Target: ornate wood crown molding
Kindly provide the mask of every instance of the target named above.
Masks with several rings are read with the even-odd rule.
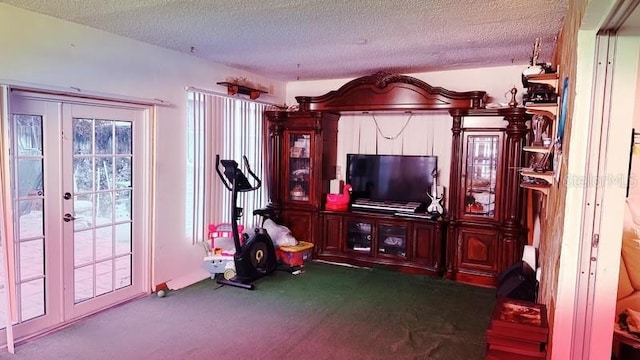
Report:
[[[419,79],[404,75],[381,72],[358,78],[347,83],[338,89],[319,96],[312,97],[308,96],[296,96],[301,111],[401,111],[424,110],[476,109],[485,108],[486,91],[478,91],[458,92],[445,89],[441,87],[434,87]]]

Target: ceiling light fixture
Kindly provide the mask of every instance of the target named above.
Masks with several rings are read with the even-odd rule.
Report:
[[[363,38],[359,38],[361,39],[357,39],[353,41],[354,44],[359,45],[366,45],[368,42],[368,40]]]

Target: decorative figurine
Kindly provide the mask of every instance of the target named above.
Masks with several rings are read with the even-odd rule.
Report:
[[[546,128],[546,122],[547,124],[546,118],[542,115],[533,115],[531,123],[532,123],[532,128],[534,136],[532,143],[532,146],[543,146],[544,144],[543,138],[543,134]]]
[[[509,107],[517,107],[518,103],[516,100],[516,96],[517,90],[515,86],[510,90],[511,95],[511,99],[509,103],[508,102]]]
[[[425,192],[431,201],[429,206],[427,208],[428,213],[434,216],[441,216],[444,212],[444,210],[442,202],[444,197],[444,189],[437,185],[438,174],[438,170],[434,169],[432,173],[433,178],[433,182],[432,189]]]
[[[431,215],[435,215],[439,216],[443,214],[444,213],[444,209],[442,203],[444,196],[442,193],[440,197],[435,197],[428,193],[427,194],[431,201],[430,205],[427,208],[427,212],[431,214]]]

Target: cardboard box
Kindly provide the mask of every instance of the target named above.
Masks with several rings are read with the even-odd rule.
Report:
[[[313,243],[299,241],[297,246],[282,246],[276,249],[276,258],[281,262],[290,266],[295,267],[300,267],[304,266],[304,261],[312,257]]]

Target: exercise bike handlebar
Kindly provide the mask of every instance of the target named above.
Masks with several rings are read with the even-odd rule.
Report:
[[[256,185],[251,185],[244,173],[240,170],[236,161],[232,160],[220,160],[220,156],[216,154],[216,171],[225,187],[230,191],[235,187],[238,192],[246,192],[256,190],[261,187],[261,181],[251,169],[247,157],[243,155],[243,160],[247,171],[255,181]],[[220,163],[224,168],[224,176],[220,169]]]
[[[250,190],[256,190],[261,187],[262,182],[256,175],[252,170],[249,164],[247,157],[243,155],[243,160],[247,171],[255,181],[256,183],[256,185]]]
[[[225,178],[221,172],[219,168],[220,162],[220,157],[217,153],[216,158],[216,166],[215,168],[218,175],[225,187],[230,191],[232,190],[232,188],[229,183],[225,180]]]

